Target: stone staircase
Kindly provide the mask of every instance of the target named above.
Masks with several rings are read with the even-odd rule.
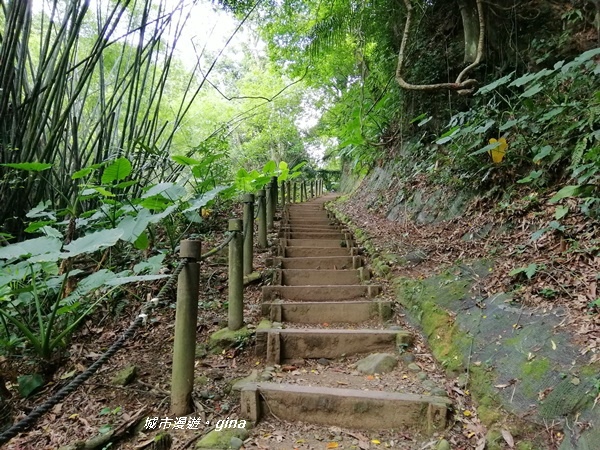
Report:
[[[274,285],[263,287],[262,313],[270,322],[268,327],[258,327],[256,338],[256,354],[266,360],[266,365],[296,364],[301,366],[304,361],[316,359],[327,363],[353,356],[386,353],[397,354],[410,348],[413,339],[409,332],[392,327],[385,328],[384,322],[392,317],[392,302],[378,298],[383,288],[370,282],[370,274],[356,248],[351,234],[330,217],[323,204],[335,197],[325,196],[304,203],[287,205],[281,223],[278,256],[274,261],[276,272]],[[393,391],[367,390],[358,386],[340,387],[322,386],[317,376],[308,385],[297,382],[248,382],[241,387],[241,416],[256,422],[269,414],[280,420],[293,421],[366,430],[410,429],[427,436],[445,428],[450,404],[449,398]]]

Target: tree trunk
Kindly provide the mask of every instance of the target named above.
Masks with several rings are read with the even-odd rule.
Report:
[[[479,39],[479,20],[476,1],[472,0],[458,0],[460,10],[462,19],[464,34],[464,41],[465,45],[464,50],[464,62],[469,63],[474,62],[477,56],[477,51]]]

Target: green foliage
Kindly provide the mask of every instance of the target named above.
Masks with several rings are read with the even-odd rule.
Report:
[[[550,201],[557,202],[566,197],[583,196],[588,197],[587,208],[598,199],[597,187],[600,171],[600,135],[598,131],[600,122],[600,92],[595,90],[600,69],[595,61],[600,49],[585,52],[570,62],[558,61],[553,67],[515,77],[513,72],[480,89],[477,95],[479,106],[453,116],[445,132],[436,140],[436,144],[442,146],[445,156],[435,155],[437,162],[435,177],[443,176],[447,182],[454,182],[471,187],[501,185],[513,183],[532,184],[542,188],[568,176],[578,184],[563,187]],[[508,143],[505,156],[501,163],[493,163],[488,153],[499,146],[498,142],[488,143],[490,139],[504,137]]]

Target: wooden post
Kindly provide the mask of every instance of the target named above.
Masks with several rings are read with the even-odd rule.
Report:
[[[272,176],[274,177],[271,177],[271,181],[272,197],[271,196],[273,212],[273,217],[275,217],[277,207],[278,203],[278,180],[276,176]]]
[[[255,198],[253,194],[245,194],[243,198],[244,207],[243,208],[244,241],[243,256],[243,272],[244,276],[252,273],[253,269],[253,252],[254,242],[253,238],[254,232],[254,202]]]
[[[228,229],[234,236],[230,242],[229,247],[229,267],[228,298],[228,328],[233,331],[238,330],[243,326],[243,246],[244,242],[243,233],[243,221],[239,219],[230,219]]]
[[[268,247],[267,236],[267,224],[266,201],[265,196],[267,192],[263,189],[257,191],[258,203],[258,244],[261,249],[265,249]]]
[[[292,200],[295,204],[297,201],[297,182],[294,182],[293,185],[293,198]]]
[[[178,278],[175,328],[172,369],[171,394],[171,412],[176,416],[184,416],[193,411],[191,398],[191,394],[193,389],[198,301],[199,293],[199,265],[197,261],[201,254],[201,240],[183,240],[180,244],[180,257],[189,259]]]
[[[274,213],[272,195],[273,197],[273,191],[270,183],[268,183],[266,191],[266,198],[265,202],[266,206],[266,220],[267,226],[269,230],[274,230]]]
[[[282,181],[280,186],[281,194],[281,206],[282,214],[285,209],[286,197],[286,192],[285,181]]]
[[[315,182],[313,179],[310,184],[311,199],[315,197]]]

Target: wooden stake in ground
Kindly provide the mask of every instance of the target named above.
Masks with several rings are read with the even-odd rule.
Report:
[[[244,207],[243,208],[244,241],[243,248],[243,274],[248,275],[252,273],[253,269],[253,252],[254,242],[253,238],[254,228],[254,201],[255,199],[254,194],[245,194],[243,198]]]
[[[229,267],[228,326],[229,330],[235,331],[240,329],[243,325],[243,225],[243,221],[239,219],[230,219],[228,230],[234,234],[229,246]]]
[[[197,261],[201,253],[201,240],[185,240],[180,242],[180,257],[189,259],[178,278],[174,344],[173,355],[171,393],[171,412],[176,416],[185,416],[192,411],[191,395],[193,388],[196,336],[199,288],[199,265]]]

